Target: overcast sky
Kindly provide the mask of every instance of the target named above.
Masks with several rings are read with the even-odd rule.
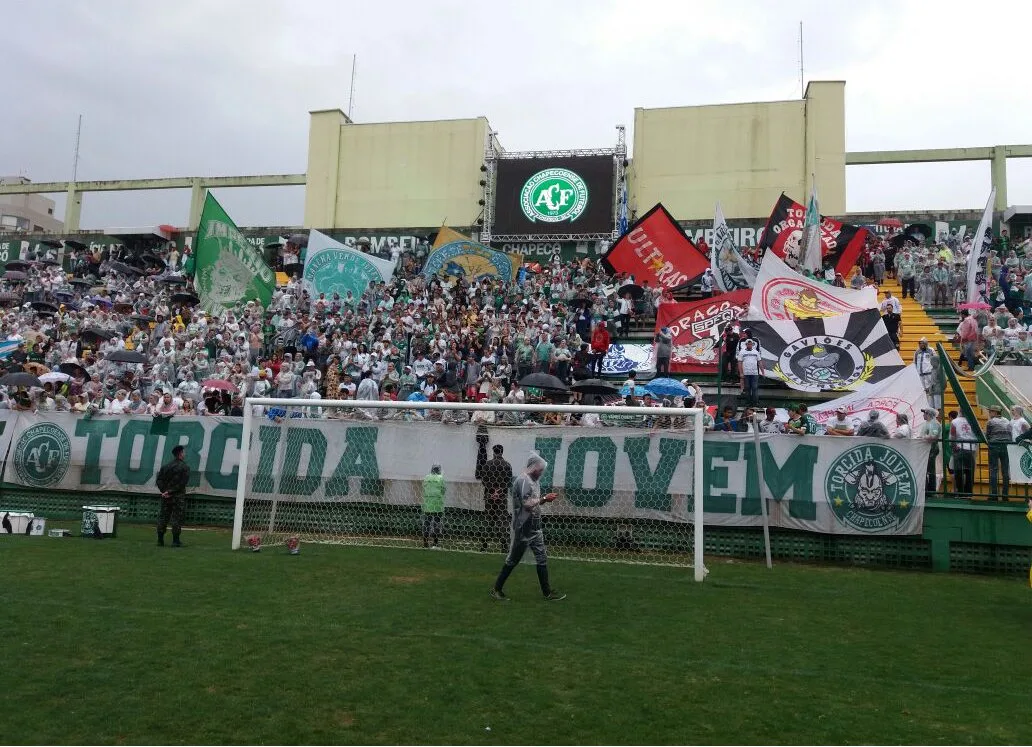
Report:
[[[1032,2],[783,1],[779,2],[554,0],[513,2],[296,0],[54,1],[6,0],[3,4],[6,35],[0,174],[23,174],[38,182],[71,179],[77,116],[83,114],[79,179],[294,173],[306,170],[308,110],[348,106],[352,54],[358,55],[352,118],[360,122],[487,116],[507,150],[612,146],[617,124],[633,125],[633,108],[799,98],[798,23],[804,21],[806,79],[846,79],[847,150],[979,146],[1032,142],[1032,100],[1022,86],[1030,67],[1028,46],[1020,38],[1032,24]],[[847,168],[847,205],[850,212],[931,208],[971,208],[983,206],[989,187],[989,163]],[[183,192],[90,193],[84,198],[82,227],[186,224],[190,194]],[[239,225],[298,225],[303,217],[303,188],[220,190],[217,195]],[[1010,161],[1009,204],[1032,204],[1032,159]]]

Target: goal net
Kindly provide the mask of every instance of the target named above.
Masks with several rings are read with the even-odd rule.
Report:
[[[501,553],[508,549],[511,508],[509,484],[526,469],[530,455],[539,454],[548,464],[539,480],[541,495],[553,492],[559,496],[542,510],[547,545],[553,557],[694,566],[697,580],[703,578],[701,505],[702,411],[698,409],[584,406],[250,399],[245,410],[242,442],[251,444],[241,455],[233,536],[233,549],[249,543],[319,542]]]

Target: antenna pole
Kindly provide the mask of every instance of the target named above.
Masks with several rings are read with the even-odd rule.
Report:
[[[353,54],[353,63],[351,75],[349,99],[348,104],[348,110],[347,114],[350,121],[352,117],[353,105],[353,100],[355,85],[355,80],[357,64],[357,54]]]
[[[804,74],[804,56],[803,33],[803,22],[800,20],[799,27],[799,65],[800,87],[801,98],[805,97]]]
[[[79,161],[80,144],[82,120],[82,113],[78,117],[78,123],[75,144],[73,162],[73,176],[72,181],[77,182],[77,172]]]

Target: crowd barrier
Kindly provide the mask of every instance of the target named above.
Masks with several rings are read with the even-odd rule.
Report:
[[[759,462],[776,557],[805,560],[858,562],[892,566],[1028,571],[1029,549],[1006,506],[926,505],[924,481],[929,445],[916,441],[761,435],[758,457],[752,434],[707,433],[704,440],[704,505],[708,553],[762,556]],[[156,518],[159,501],[153,478],[176,444],[184,444],[192,474],[187,507],[187,523],[228,527],[232,524],[242,419],[225,417],[177,417],[167,420],[146,417],[12,412],[0,413],[0,452],[4,457],[4,483],[0,491],[0,510],[29,510],[53,520],[78,517],[84,503],[110,503],[121,507],[121,521],[151,522]],[[416,521],[420,494],[416,486],[434,462],[442,462],[450,484],[447,503],[450,520],[476,522],[483,507],[481,486],[474,476],[476,457],[475,427],[469,425],[302,419],[258,424],[248,491],[250,498],[272,497],[285,487],[312,502],[377,504],[399,532],[409,532]],[[549,508],[550,519],[574,526],[586,519],[632,521],[662,537],[665,525],[690,521],[690,499],[679,486],[690,486],[690,438],[684,433],[616,427],[609,428],[496,426],[488,429],[492,442],[501,443],[517,471],[525,454],[536,449],[551,462],[543,484],[568,496]],[[425,436],[425,429],[450,429],[447,451]],[[960,516],[956,511],[995,510],[997,516]],[[326,486],[342,476],[346,480],[331,491]]]

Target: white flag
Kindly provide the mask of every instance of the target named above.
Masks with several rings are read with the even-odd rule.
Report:
[[[988,284],[988,255],[993,240],[992,229],[992,215],[996,192],[995,186],[991,192],[973,240],[971,252],[968,258],[967,277],[967,303],[974,303],[984,301],[983,295],[987,292]]]
[[[809,412],[820,424],[826,426],[835,419],[837,410],[842,408],[855,428],[868,420],[871,411],[878,411],[881,419],[892,432],[896,413],[907,414],[912,431],[915,435],[922,420],[922,410],[929,407],[925,390],[915,367],[911,364],[881,381],[822,404],[810,407]]]
[[[722,292],[730,292],[744,288],[750,288],[754,285],[758,270],[757,265],[745,258],[735,243],[730,229],[727,224],[719,202],[715,207],[715,214],[713,226],[713,243],[710,250],[711,267],[717,288]]]
[[[858,290],[837,287],[805,276],[793,270],[771,250],[764,255],[754,286],[750,302],[749,319],[784,320],[794,320],[828,317],[876,308],[878,304],[876,290],[872,285]]]

